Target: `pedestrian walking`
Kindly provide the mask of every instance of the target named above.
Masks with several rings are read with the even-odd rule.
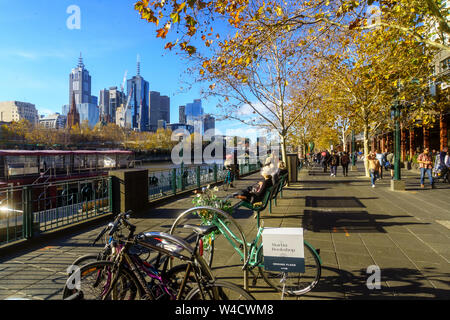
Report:
[[[376,159],[378,159],[380,164],[379,175],[380,179],[383,179],[383,169],[385,162],[384,154],[379,150],[377,150],[376,155]]]
[[[390,170],[391,180],[394,178],[394,166],[395,156],[393,152],[391,151],[387,151],[386,154],[385,159],[386,157],[385,168],[386,170]]]
[[[370,152],[367,159],[368,159],[369,170],[371,181],[372,186],[373,188],[375,187],[375,183],[378,177],[379,177],[380,165],[379,159],[377,159],[375,154],[374,152]]]
[[[337,168],[339,165],[339,156],[336,151],[333,151],[332,155],[330,157],[330,161],[329,159],[330,165],[330,172],[331,172],[330,176],[335,177],[336,177],[337,172]]]
[[[341,158],[341,163],[343,170],[343,174],[344,176],[348,176],[348,167],[350,162],[350,158],[348,154],[348,152],[344,152],[343,156]]]
[[[427,173],[429,180],[431,188],[434,188],[434,183],[432,175],[432,170],[433,166],[432,157],[430,153],[428,148],[425,148],[423,152],[418,157],[418,161],[421,173],[420,179],[421,183],[421,188],[424,188],[424,180],[425,172]]]
[[[323,151],[321,155],[321,161],[323,169],[323,172],[326,173],[327,171],[328,164],[329,158],[330,155],[329,155],[328,151]]]

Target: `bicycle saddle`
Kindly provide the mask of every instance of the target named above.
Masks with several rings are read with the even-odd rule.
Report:
[[[213,225],[194,225],[186,224],[182,227],[185,228],[191,229],[199,235],[202,236],[206,235],[217,230],[218,229],[217,226]]]

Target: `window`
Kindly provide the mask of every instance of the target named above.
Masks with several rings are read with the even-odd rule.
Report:
[[[446,71],[450,69],[450,57],[448,58],[447,58],[442,61],[441,62],[441,72],[442,72]]]

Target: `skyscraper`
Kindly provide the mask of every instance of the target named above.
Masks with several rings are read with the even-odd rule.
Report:
[[[149,115],[149,131],[156,131],[158,128],[158,120],[164,120],[165,123],[170,123],[170,98],[167,96],[161,96],[159,92],[154,91],[150,91]]]
[[[187,103],[186,106],[185,110],[186,118],[186,124],[191,125],[194,127],[194,132],[199,132],[197,133],[203,134],[203,117],[204,113],[201,100],[200,99],[196,99],[193,103]]]
[[[186,123],[186,119],[185,106],[179,106],[179,122],[180,124],[184,124]]]
[[[91,95],[91,77],[88,70],[85,67],[82,57],[80,52],[78,64],[71,72],[69,76],[69,87],[70,101],[69,105],[64,105],[62,109],[62,115],[68,115],[72,109],[73,99],[75,102],[75,109],[79,114],[79,123],[85,120],[89,120],[89,126],[93,127],[99,120],[98,99],[97,97]]]
[[[69,106],[71,103],[72,95],[75,94],[75,100],[76,104],[87,103],[91,103],[91,75],[90,77],[89,72],[85,67],[82,57],[80,52],[79,61],[77,67],[72,70],[69,76]]]
[[[203,119],[203,128],[204,132],[205,132],[211,129],[215,129],[215,118],[209,114],[206,114]]]
[[[100,104],[99,106],[100,118],[102,121],[116,123],[116,109],[122,104],[126,104],[126,95],[115,86],[108,89],[104,89],[100,91]]]
[[[137,75],[131,79],[127,80],[127,94],[130,98],[129,106],[131,109],[132,125],[132,129],[139,131],[149,131],[149,84],[140,74],[140,62],[138,58],[137,67]]]

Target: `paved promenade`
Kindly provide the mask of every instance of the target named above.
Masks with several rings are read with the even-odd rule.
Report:
[[[315,289],[299,299],[450,299],[450,291],[450,184],[437,184],[435,189],[421,189],[417,173],[403,171],[407,190],[399,192],[389,191],[390,182],[388,178],[378,181],[375,188],[371,188],[369,179],[363,176],[363,170],[361,166],[358,172],[350,172],[348,177],[343,177],[340,167],[337,177],[331,177],[319,168],[301,171],[300,182],[285,188],[284,195],[270,215],[267,208],[263,213],[264,227],[302,227],[307,230],[305,237],[314,247],[319,248],[323,264],[321,281]],[[90,244],[104,224],[51,241],[39,247],[21,251],[12,256],[0,256],[0,299],[13,298],[40,299],[59,299],[66,279],[65,270],[74,259],[82,254],[98,252],[101,246],[91,248]],[[187,196],[151,210],[132,219],[140,231],[168,231],[178,214],[191,207],[192,196]],[[213,267],[216,276],[242,285],[242,263],[231,247],[217,244]],[[257,223],[248,209],[238,209],[234,216],[248,238],[254,236]],[[268,287],[261,278],[250,289],[256,299],[280,299],[281,295]],[[372,265],[379,266],[381,273],[381,289],[368,290],[366,283],[368,277],[367,268]],[[238,182],[238,188],[249,185],[259,179],[259,175],[251,175]]]

